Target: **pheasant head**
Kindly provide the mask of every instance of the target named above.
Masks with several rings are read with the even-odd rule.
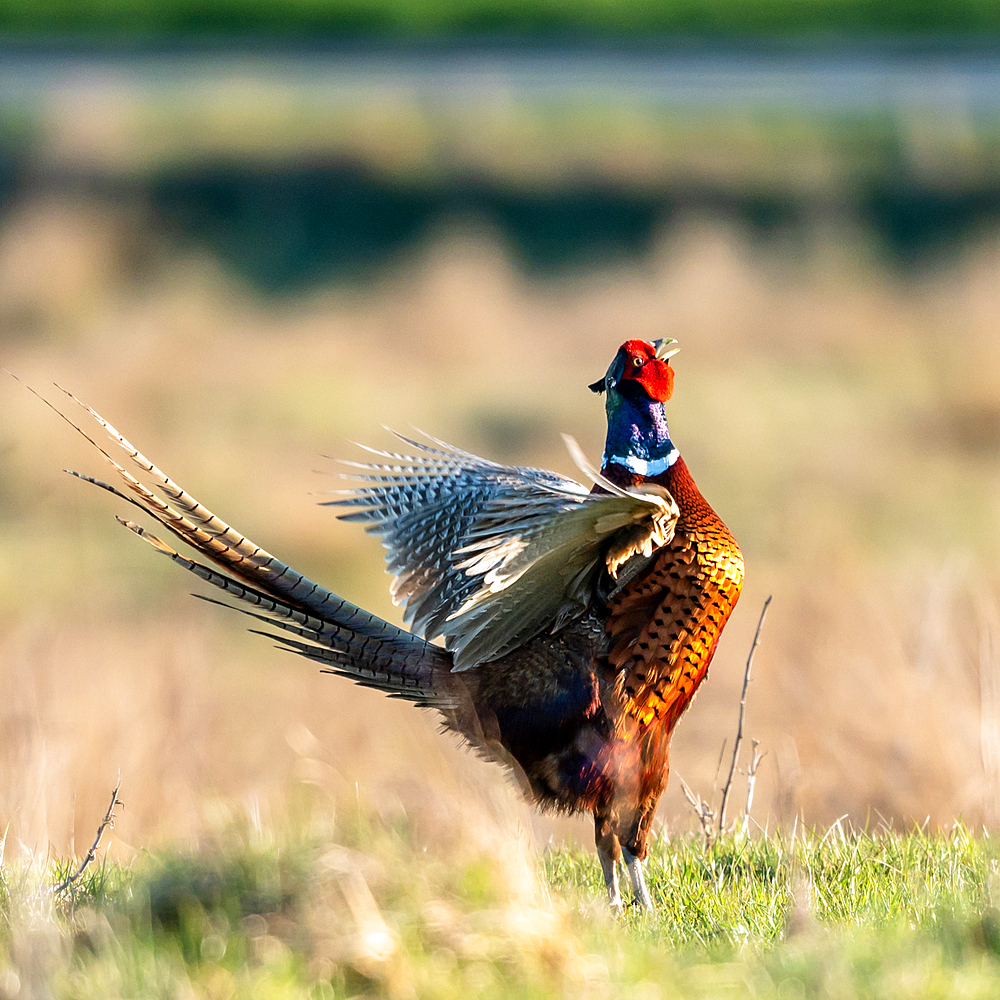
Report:
[[[590,385],[592,391],[606,394],[608,432],[602,465],[605,470],[610,465],[622,466],[634,475],[655,476],[667,470],[676,460],[679,454],[669,436],[664,404],[672,395],[675,374],[668,361],[679,350],[672,339],[652,341],[628,340],[620,347],[604,378]]]

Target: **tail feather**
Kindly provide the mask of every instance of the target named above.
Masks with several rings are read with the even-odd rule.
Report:
[[[55,411],[99,451],[120,476],[131,497],[110,485],[78,473],[72,474],[130,500],[179,538],[238,578],[281,596],[291,604],[324,616],[332,616],[343,626],[373,637],[379,637],[386,623],[351,604],[294,569],[231,527],[168,477],[103,417],[72,394],[62,390],[93,417],[126,453],[134,464],[149,476],[178,509],[171,506],[117,462],[81,428],[60,411]]]
[[[184,555],[133,521],[117,520],[173,562],[250,608],[213,600],[296,636],[266,633],[283,647],[323,664],[324,671],[346,676],[357,682],[423,705],[446,709],[454,705],[450,653],[367,612],[302,575],[229,526],[169,478],[98,413],[69,393],[103,428],[166,497],[166,501],[127,470],[76,423],[43,398],[103,455],[124,483],[124,490],[79,472],[68,472],[136,506],[225,573]]]
[[[335,623],[312,616],[272,596],[250,587],[179,553],[136,523],[118,518],[119,522],[178,565],[233,597],[259,609],[255,611],[198,594],[192,595],[204,601],[225,607],[308,640],[304,642],[281,635],[254,629],[250,631],[270,638],[299,653],[324,665],[325,671],[348,677],[356,682],[429,707],[446,708],[454,706],[454,698],[447,693],[443,680],[449,673],[450,659],[444,651],[427,643],[415,651],[409,642],[402,646],[396,641],[398,632],[407,639],[414,638],[385,622],[385,634],[378,639],[359,635]]]

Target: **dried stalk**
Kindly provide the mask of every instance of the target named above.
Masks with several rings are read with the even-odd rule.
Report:
[[[58,885],[54,887],[54,893],[61,893],[71,886],[82,874],[89,864],[95,860],[96,853],[106,829],[113,829],[115,819],[114,810],[117,805],[124,808],[124,804],[118,797],[121,784],[121,775],[119,770],[117,783],[112,793],[111,802],[99,827],[94,841],[76,872],[68,877]]]
[[[726,812],[742,740],[744,724],[747,693],[754,656],[759,643],[762,627],[773,595],[770,595],[764,602],[751,648],[748,657],[746,665],[741,696],[738,726],[729,773],[723,792],[719,816],[719,830],[724,831],[726,827]]]
[[[694,811],[700,823],[705,840],[706,851],[710,848],[716,836],[715,815],[710,803],[695,795],[685,781],[678,775],[679,780],[684,794]]]
[[[745,837],[748,833],[757,771],[760,763],[766,755],[766,751],[762,754],[758,749],[760,741],[756,739],[752,739],[751,757],[746,774],[747,778],[747,790],[745,810],[740,834]]]

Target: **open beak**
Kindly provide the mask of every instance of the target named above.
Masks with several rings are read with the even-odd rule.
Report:
[[[669,347],[677,343],[674,338],[663,338],[652,342],[655,349],[655,357],[660,360],[666,361],[679,352],[680,347]]]

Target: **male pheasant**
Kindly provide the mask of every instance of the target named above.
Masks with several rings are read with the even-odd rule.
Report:
[[[623,343],[604,378],[589,388],[606,394],[607,439],[600,473],[589,467],[572,438],[566,441],[578,464],[593,482],[592,490],[553,472],[499,465],[429,438],[429,445],[402,438],[414,455],[375,452],[377,462],[356,467],[359,485],[331,503],[384,540],[395,602],[404,605],[409,633],[371,615],[296,572],[227,525],[162,473],[96,412],[87,408],[161,494],[146,486],[108,455],[126,489],[81,476],[139,507],[224,572],[181,554],[134,522],[122,522],[167,557],[248,606],[240,610],[283,631],[275,639],[332,672],[440,712],[445,728],[458,733],[480,752],[511,769],[533,800],[543,807],[594,814],[596,845],[612,907],[621,908],[616,865],[623,856],[637,904],[652,905],[642,872],[654,811],[666,783],[671,732],[707,672],[722,630],[740,594],[743,560],[734,538],[702,496],[669,436],[664,405],[673,394],[672,341]],[[444,648],[427,640],[443,637]]]

